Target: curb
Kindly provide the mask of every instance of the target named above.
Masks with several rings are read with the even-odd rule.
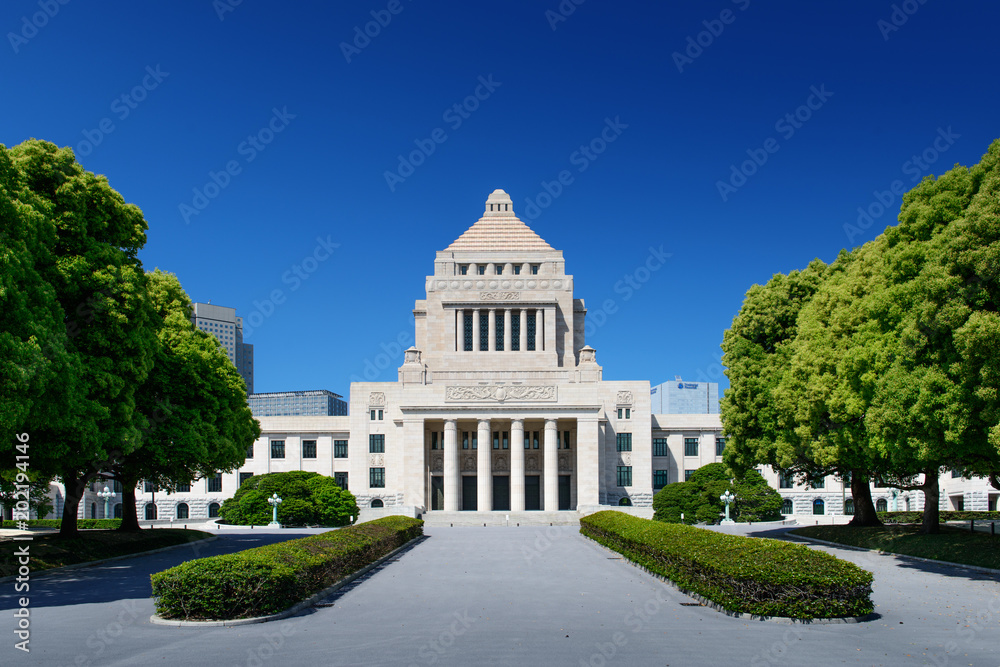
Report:
[[[218,536],[213,535],[199,540],[170,546],[157,548],[152,550],[132,553],[103,559],[42,570],[30,572],[32,579],[40,578],[52,574],[57,574],[67,571],[89,567],[133,557],[159,553],[179,548],[192,546],[192,545],[211,542],[220,539]],[[4,583],[15,580],[18,575],[12,575],[0,578],[0,583]]]
[[[957,563],[902,554],[838,543],[800,535],[793,535],[790,537],[805,541],[849,550],[873,553],[885,556],[893,556],[897,558],[948,566],[987,574],[1000,575],[1000,569],[996,569]]]
[[[826,618],[802,619],[787,617],[759,615],[741,612],[735,612],[728,610],[723,606],[696,593],[683,588],[661,574],[651,571],[645,567],[631,560],[623,554],[607,547],[581,533],[581,535],[609,553],[617,554],[622,560],[635,568],[643,571],[681,593],[690,597],[705,606],[724,615],[737,619],[776,623],[790,625],[819,625],[852,624],[866,622],[878,619],[882,616],[874,611],[863,616]]]
[[[296,614],[351,583],[391,558],[402,550],[427,538],[426,534],[414,538],[380,558],[332,585],[314,594],[308,598],[279,613],[259,617],[223,620],[189,621],[165,619],[154,613],[149,619],[151,624],[172,627],[227,627],[263,623],[283,619]]]

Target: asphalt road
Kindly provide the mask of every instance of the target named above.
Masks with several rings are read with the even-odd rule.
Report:
[[[379,665],[765,665],[1000,665],[1000,587],[995,576],[870,553],[822,547],[873,572],[877,620],[855,624],[809,625],[739,620],[700,606],[685,606],[693,601],[583,537],[572,527],[427,528],[427,537],[315,607],[289,620],[229,628],[178,628],[152,625],[149,574],[191,558],[236,550],[302,535],[288,531],[222,531],[220,541],[31,579],[30,654],[14,649],[17,600],[12,581],[0,588],[0,617],[5,618],[0,663],[4,665]]]

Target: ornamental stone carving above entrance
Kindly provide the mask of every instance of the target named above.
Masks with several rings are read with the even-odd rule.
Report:
[[[514,291],[485,291],[480,293],[479,298],[483,301],[501,301],[520,300],[520,292]]]
[[[443,472],[443,457],[439,454],[435,454],[431,459],[431,472]]]
[[[490,401],[503,402],[526,401],[540,401],[553,402],[557,400],[556,386],[552,385],[545,386],[533,385],[482,385],[478,386],[446,386],[445,401]]]
[[[369,399],[369,405],[375,407],[383,407],[386,405],[386,401],[384,392],[371,392]]]

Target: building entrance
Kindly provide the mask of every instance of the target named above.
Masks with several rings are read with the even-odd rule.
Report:
[[[431,510],[444,510],[444,490],[443,477],[437,476],[431,478]]]
[[[540,493],[540,476],[536,475],[525,475],[525,510],[541,510]]]
[[[469,475],[462,477],[462,511],[477,511],[477,477]]]
[[[558,504],[559,510],[569,510],[571,507],[571,475],[559,475],[558,496]]]
[[[493,476],[493,490],[492,509],[495,511],[510,511],[510,480],[509,476]]]

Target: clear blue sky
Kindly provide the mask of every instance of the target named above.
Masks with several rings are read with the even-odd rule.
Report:
[[[874,238],[899,212],[893,181],[908,189],[922,176],[977,161],[1000,132],[998,85],[1000,5],[994,2],[682,2],[387,2],[280,3],[257,0],[106,2],[6,0],[0,10],[3,103],[0,143],[11,146],[33,136],[76,148],[78,159],[142,209],[150,225],[143,264],[176,273],[192,299],[231,306],[260,324],[252,330],[258,391],[327,388],[347,396],[351,378],[363,378],[368,364],[385,367],[375,378],[394,381],[401,356],[378,358],[401,333],[412,337],[412,302],[422,297],[435,254],[480,217],[487,194],[500,187],[512,195],[518,215],[564,256],[595,321],[607,302],[610,312],[588,338],[608,379],[721,379],[719,345],[749,286]],[[435,147],[411,173],[398,162],[429,140]],[[552,200],[537,196],[565,169],[572,181]],[[660,246],[672,256],[649,276],[639,269]],[[859,206],[875,213],[869,228],[848,235],[843,226],[857,223]],[[320,238],[337,246],[326,261],[311,263]],[[762,165],[747,164],[745,183],[731,173],[754,155]],[[283,300],[272,311],[264,302],[277,289]],[[602,146],[606,118],[619,124]],[[388,184],[387,170],[406,177]],[[526,200],[548,205],[532,212]]]

